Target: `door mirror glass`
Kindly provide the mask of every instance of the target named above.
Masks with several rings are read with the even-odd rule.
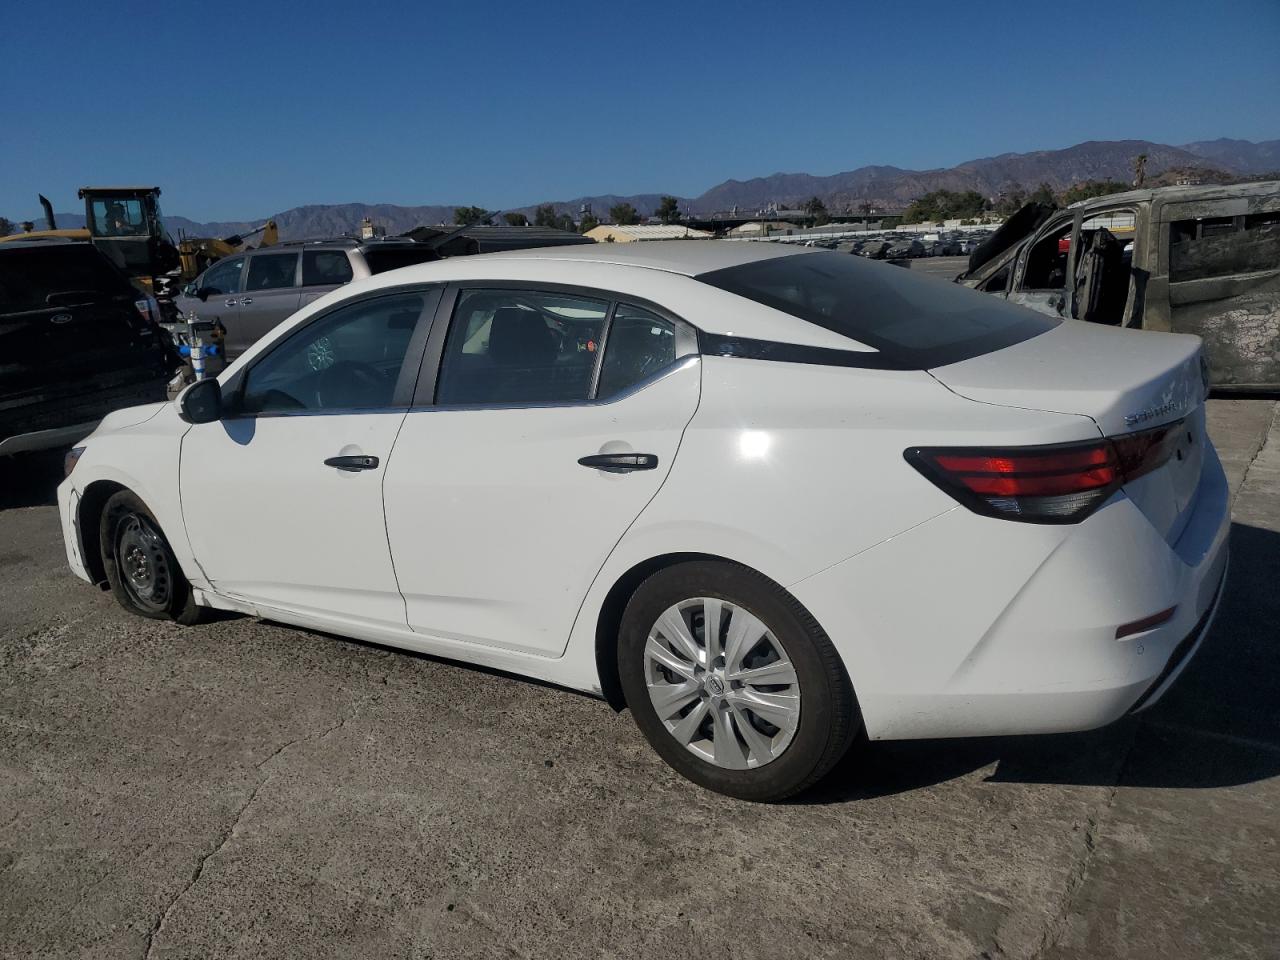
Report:
[[[216,379],[199,380],[185,389],[177,399],[177,403],[180,417],[188,423],[197,424],[213,422],[222,418],[222,399],[220,385]]]

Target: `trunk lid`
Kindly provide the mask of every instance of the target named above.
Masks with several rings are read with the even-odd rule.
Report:
[[[1067,320],[1048,332],[1000,350],[929,371],[934,377],[957,394],[978,402],[1091,417],[1105,437],[1117,437],[1176,424],[1178,437],[1168,461],[1158,469],[1124,485],[1126,493],[1170,543],[1176,540],[1192,511],[1207,442],[1203,405],[1204,387],[1200,338],[1120,329]]]

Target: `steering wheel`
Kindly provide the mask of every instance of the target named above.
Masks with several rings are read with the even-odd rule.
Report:
[[[355,405],[350,401],[355,398],[361,406],[363,401],[383,398],[386,392],[389,379],[373,365],[363,362],[347,360],[340,360],[318,372],[315,391],[317,408],[334,407],[339,408]],[[327,395],[330,402],[324,402]],[[345,402],[334,402],[339,399]]]

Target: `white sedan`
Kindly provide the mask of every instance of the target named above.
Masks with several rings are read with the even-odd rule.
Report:
[[[534,250],[447,260],[359,280],[299,311],[217,377],[191,385],[177,401],[115,412],[70,457],[59,501],[70,567],[139,615],[195,623],[207,609],[228,610],[501,669],[601,695],[630,711],[658,754],[690,780],[735,797],[772,801],[802,790],[831,769],[861,729],[872,739],[1044,733],[1101,726],[1160,697],[1201,641],[1218,602],[1227,562],[1228,486],[1205,427],[1206,382],[1198,338],[1100,327],[1042,316],[954,285],[848,255],[776,245],[694,241]]]

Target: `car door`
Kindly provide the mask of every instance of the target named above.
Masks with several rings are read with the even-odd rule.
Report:
[[[194,314],[199,320],[220,323],[229,331],[236,327],[239,314],[239,297],[243,284],[243,273],[247,258],[243,255],[226,258],[210,266],[196,283],[196,296],[180,298],[178,307],[189,318]]]
[[[700,375],[694,330],[673,316],[612,300],[607,293],[491,287],[450,290],[432,332],[419,391],[397,439],[384,483],[388,537],[411,629],[437,639],[483,644],[549,656],[561,655],[580,604],[609,553],[664,482],[699,397]]]
[[[227,347],[229,356],[237,356],[296,311],[300,305],[299,266],[299,251],[285,252],[256,251],[249,258],[235,331],[228,327]]]
[[[337,305],[288,335],[223,384],[227,415],[222,421],[192,426],[182,441],[180,477],[184,519],[191,546],[202,569],[218,592],[262,605],[336,623],[356,621],[405,628],[405,611],[392,568],[383,515],[382,490],[384,467],[412,396],[426,334],[424,316],[429,317],[439,296],[439,287],[376,294]]]

